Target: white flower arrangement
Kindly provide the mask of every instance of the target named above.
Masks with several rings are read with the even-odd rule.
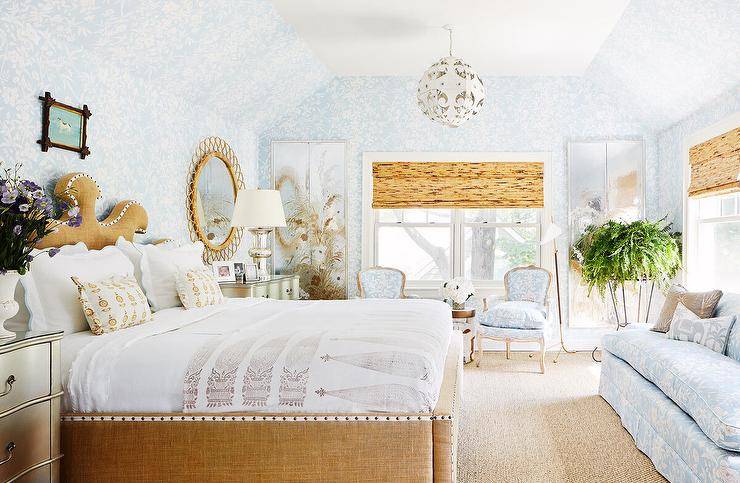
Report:
[[[472,282],[463,278],[458,277],[444,282],[441,284],[440,290],[445,302],[451,301],[453,304],[453,308],[463,306],[463,304],[471,298],[475,296],[476,292]]]

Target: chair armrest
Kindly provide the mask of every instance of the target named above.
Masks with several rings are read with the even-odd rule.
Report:
[[[504,295],[491,295],[483,298],[483,310],[484,312],[488,310],[497,304],[506,300]]]

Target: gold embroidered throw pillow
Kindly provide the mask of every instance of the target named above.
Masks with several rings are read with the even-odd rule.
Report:
[[[142,290],[133,275],[127,276],[115,276],[107,279],[91,282],[82,281],[76,277],[71,278],[78,288],[79,300],[82,306],[85,317],[93,334],[100,335],[151,321],[153,317],[147,300]]]
[[[211,269],[204,267],[182,270],[176,276],[176,289],[182,304],[187,309],[197,308],[224,303],[225,299]]]

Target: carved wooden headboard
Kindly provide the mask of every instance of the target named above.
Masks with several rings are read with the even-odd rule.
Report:
[[[103,221],[98,221],[96,214],[96,202],[101,196],[101,191],[93,178],[83,173],[71,173],[62,177],[57,183],[55,189],[55,196],[73,206],[79,206],[82,223],[80,227],[72,227],[65,225],[60,226],[56,232],[45,237],[37,244],[37,248],[57,247],[82,241],[87,245],[88,249],[100,249],[109,245],[113,245],[120,235],[130,241],[133,240],[134,233],[145,233],[148,225],[148,216],[144,208],[136,201],[127,200],[117,203],[109,215]],[[67,220],[65,214],[60,220]]]

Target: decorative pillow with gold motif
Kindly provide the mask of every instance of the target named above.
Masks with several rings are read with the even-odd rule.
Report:
[[[78,288],[79,300],[82,306],[85,317],[93,334],[100,335],[151,321],[153,317],[146,297],[133,275],[125,275],[92,282],[83,281],[76,277],[71,278]]]
[[[224,303],[225,299],[211,269],[204,267],[180,270],[176,278],[176,289],[183,306],[187,309],[197,308]]]

